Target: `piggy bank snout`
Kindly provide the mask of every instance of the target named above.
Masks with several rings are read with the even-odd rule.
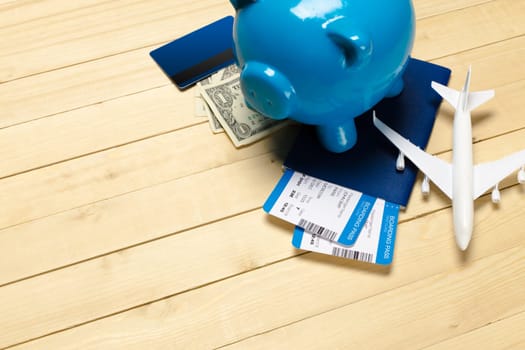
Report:
[[[243,93],[249,106],[253,108],[262,114],[277,120],[283,119],[289,117],[292,112],[296,97],[295,91],[292,85],[286,76],[271,66],[261,63],[252,61],[245,64],[241,74],[241,84]]]

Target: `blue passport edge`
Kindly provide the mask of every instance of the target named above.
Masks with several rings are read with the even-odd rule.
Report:
[[[318,141],[314,127],[304,125],[284,162],[284,166],[320,179],[334,183],[406,207],[415,181],[418,169],[409,161],[404,172],[397,172],[394,165],[399,151],[372,124],[372,110],[376,110],[378,117],[384,122],[423,149],[426,148],[442,98],[431,87],[431,81],[435,81],[447,86],[451,72],[448,68],[411,58],[404,76],[405,88],[399,97],[385,99],[369,111],[356,119],[358,138],[357,144],[351,150],[341,154],[336,154],[325,150]]]

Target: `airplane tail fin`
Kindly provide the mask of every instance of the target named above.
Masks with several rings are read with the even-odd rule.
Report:
[[[475,109],[484,103],[493,98],[495,94],[494,90],[486,90],[488,91],[483,91],[470,93],[468,97],[467,108],[470,112],[471,111]]]
[[[431,84],[432,88],[442,97],[450,104],[455,108],[457,108],[459,103],[460,92],[456,90],[450,88],[446,86],[439,83],[433,81]]]
[[[471,78],[471,68],[469,68],[466,79],[465,84],[461,92],[450,88],[436,82],[432,82],[432,88],[446,100],[455,108],[457,109],[458,107],[462,108],[466,111],[471,111],[478,107],[489,100],[495,96],[494,90],[490,90],[477,92],[473,92],[469,93],[470,82]],[[468,97],[461,101],[464,104],[460,107],[460,99],[462,94]]]

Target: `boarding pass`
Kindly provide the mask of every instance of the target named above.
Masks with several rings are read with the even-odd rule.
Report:
[[[374,205],[363,229],[354,245],[350,247],[341,245],[324,239],[318,235],[304,230],[303,228],[297,227],[295,229],[292,243],[296,248],[325,254],[377,264],[388,265],[392,262],[396,236],[399,209],[398,205],[386,202],[378,198]]]
[[[364,194],[293,170],[287,169],[263,207],[266,212],[300,227],[326,240],[336,242],[343,245],[354,245],[377,199]]]

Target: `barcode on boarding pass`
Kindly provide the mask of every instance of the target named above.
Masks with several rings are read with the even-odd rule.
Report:
[[[355,251],[356,250],[345,249],[337,247],[333,247],[332,251],[332,255],[339,257],[357,260],[369,263],[374,263],[375,261],[374,255],[370,253]]]
[[[324,239],[331,241],[335,241],[335,240],[337,236],[337,232],[328,229],[322,226],[313,223],[309,221],[301,218],[297,226],[301,227],[302,228],[306,231],[319,236]]]

